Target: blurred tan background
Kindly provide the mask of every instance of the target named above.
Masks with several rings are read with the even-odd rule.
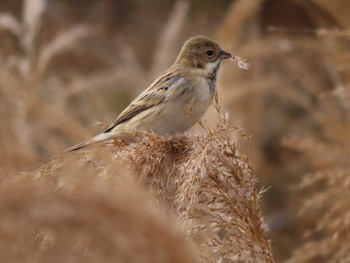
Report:
[[[195,35],[206,35],[216,40],[226,50],[251,62],[249,71],[240,70],[233,62],[225,62],[219,83],[221,109],[229,113],[231,125],[237,127],[237,134],[247,134],[248,140],[237,140],[240,149],[249,156],[259,178],[259,186],[269,188],[261,200],[275,256],[278,262],[337,262],[350,254],[350,229],[346,223],[349,201],[349,122],[350,2],[343,0],[282,0],[154,1],[88,0],[82,1],[54,0],[0,1],[0,174],[5,178],[21,172],[35,169],[68,147],[97,133],[105,125],[113,121],[120,111],[161,72],[172,64],[184,40]],[[204,117],[210,125],[217,116],[212,110]],[[193,130],[203,131],[197,127]]]

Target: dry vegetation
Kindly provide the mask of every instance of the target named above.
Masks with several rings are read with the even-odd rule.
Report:
[[[272,257],[270,243],[266,235],[266,227],[263,222],[258,203],[260,193],[256,189],[256,178],[245,157],[238,152],[229,138],[225,137],[227,131],[225,127],[221,133],[217,132],[211,134],[174,137],[163,137],[147,134],[140,134],[140,141],[134,144],[127,145],[121,141],[109,142],[102,147],[94,147],[77,153],[73,152],[56,158],[35,172],[23,175],[15,181],[15,185],[30,181],[36,182],[43,186],[49,185],[60,195],[74,194],[73,202],[87,191],[87,198],[99,198],[92,196],[97,192],[102,192],[104,201],[108,207],[114,207],[114,197],[121,203],[130,204],[133,208],[124,207],[129,216],[134,216],[136,226],[149,228],[149,232],[158,231],[152,229],[149,223],[144,222],[142,212],[150,213],[146,203],[136,197],[130,199],[129,195],[135,195],[134,185],[128,183],[125,176],[120,176],[119,162],[135,172],[137,179],[156,199],[161,209],[177,218],[177,222],[169,223],[169,231],[179,231],[183,228],[190,239],[196,246],[196,250],[204,262],[238,261],[251,262],[274,262]],[[113,219],[122,225],[115,232],[121,229],[133,236],[132,240],[122,240],[138,251],[138,243],[146,242],[156,246],[153,239],[143,241],[137,240],[147,236],[135,237],[131,230],[133,222],[121,220],[117,213]],[[109,188],[99,188],[100,181],[110,183]],[[162,216],[157,215],[149,220],[162,221]],[[133,213],[142,205],[146,206],[137,215]],[[172,252],[177,253],[182,247],[174,247]],[[96,253],[93,244],[91,253]],[[127,192],[126,196],[119,200],[118,199]],[[99,210],[90,213],[100,214]],[[111,203],[107,200],[111,194]],[[146,244],[143,249],[150,249]],[[52,211],[53,216],[58,212]],[[51,202],[45,200],[46,205]],[[159,247],[160,251],[165,248]]]
[[[109,177],[97,175],[100,171],[91,164],[81,167],[77,166],[78,160],[66,158],[62,163],[53,162],[44,166],[38,174],[30,174],[8,180],[1,186],[0,201],[0,219],[1,223],[0,238],[1,251],[0,262],[175,262],[198,262],[197,257],[190,243],[186,240],[185,235],[170,226],[177,223],[167,216],[154,205],[155,201],[139,187],[131,174],[126,172],[115,164],[109,166]],[[105,162],[109,155],[105,154],[100,156]],[[99,155],[95,155],[93,161],[97,161]]]
[[[0,262],[189,262],[274,262],[270,246],[278,262],[350,262],[349,195],[350,181],[349,152],[350,142],[349,47],[350,5],[347,1],[335,0],[281,1],[237,0],[230,3],[223,1],[188,1],[154,3],[146,9],[136,0],[131,7],[127,1],[87,1],[84,6],[68,1],[5,1],[0,4],[0,245]],[[220,103],[230,117],[226,121],[213,107],[205,117],[205,127],[217,127],[209,130],[198,129],[182,136],[164,137],[141,133],[139,143],[128,145],[116,140],[77,153],[58,155],[67,147],[94,134],[100,129],[91,127],[95,120],[108,122],[163,69],[170,65],[183,41],[189,36],[198,34],[210,35],[233,54],[248,58],[252,65],[250,71],[243,71],[229,63],[224,64],[219,84]],[[259,201],[262,205],[268,229],[263,222]],[[252,134],[252,140],[240,140],[247,134]],[[259,191],[260,185],[270,188],[267,192]],[[228,122],[245,129],[232,129]],[[236,147],[249,153],[249,160]]]

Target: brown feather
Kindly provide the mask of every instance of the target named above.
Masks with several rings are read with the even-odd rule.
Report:
[[[168,70],[161,75],[154,83],[137,97],[118,117],[110,127],[103,132],[106,133],[112,130],[118,125],[151,108],[165,101],[167,94],[168,89],[174,81],[174,75],[170,75]],[[176,74],[176,79],[181,77],[181,74]],[[160,86],[160,82],[162,85]]]

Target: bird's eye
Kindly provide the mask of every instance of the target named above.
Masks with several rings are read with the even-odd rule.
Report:
[[[212,50],[207,50],[206,53],[207,56],[211,57],[214,53]]]

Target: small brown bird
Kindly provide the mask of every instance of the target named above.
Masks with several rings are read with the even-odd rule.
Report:
[[[71,147],[66,151],[74,151],[92,143],[103,141],[112,138],[117,138],[128,140],[132,137],[132,133],[136,131],[142,131],[153,132],[157,134],[171,134],[184,132],[200,120],[212,102],[216,92],[216,83],[221,63],[224,59],[231,58],[231,54],[221,49],[219,45],[208,37],[201,36],[197,36],[189,39],[185,42],[174,64],[159,77],[124,110],[110,127],[100,134],[88,140]]]

